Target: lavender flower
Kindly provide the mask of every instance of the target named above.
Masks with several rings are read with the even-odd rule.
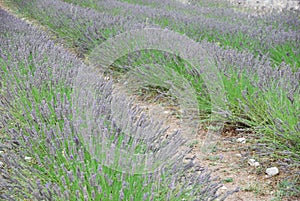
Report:
[[[19,196],[26,199],[53,200],[62,198],[71,200],[108,199],[133,200],[135,196],[140,200],[156,200],[157,196],[165,195],[164,199],[173,199],[189,195],[189,199],[213,200],[217,198],[216,192],[220,185],[211,180],[210,175],[204,172],[199,175],[194,174],[192,163],[185,167],[179,162],[182,158],[178,156],[178,163],[171,167],[166,166],[160,171],[143,175],[123,174],[121,180],[118,170],[109,165],[125,164],[130,166],[135,173],[138,167],[126,152],[114,152],[118,146],[130,153],[137,151],[140,145],[145,145],[147,151],[153,151],[159,158],[164,150],[174,154],[174,150],[164,148],[173,143],[155,138],[150,139],[132,140],[126,133],[140,135],[153,132],[161,137],[167,131],[161,124],[149,121],[139,108],[134,108],[129,100],[120,95],[114,100],[112,83],[102,78],[94,80],[93,92],[88,88],[81,91],[82,97],[75,101],[71,99],[74,87],[74,79],[78,73],[86,72],[86,77],[79,81],[84,86],[85,82],[94,71],[88,72],[89,68],[59,45],[42,31],[17,19],[0,9],[0,73],[2,90],[0,95],[1,123],[8,138],[2,139],[7,143],[5,161],[13,170],[10,174],[5,170],[1,170],[2,174],[9,175],[5,181],[0,181],[0,188],[7,190],[0,197],[4,199],[15,199]],[[33,2],[25,1],[11,1],[19,6],[20,10],[26,10],[32,15],[48,26],[62,38],[69,38],[72,47],[76,47],[81,53],[86,53],[95,45],[114,35],[130,29],[148,26],[150,21],[151,26],[167,26],[171,29],[185,33],[197,41],[213,36],[221,41],[223,37],[246,36],[243,47],[251,46],[250,42],[256,41],[250,51],[241,51],[205,41],[202,44],[212,55],[218,68],[224,75],[224,82],[230,94],[225,101],[229,107],[229,120],[238,121],[249,126],[262,125],[261,132],[273,132],[276,139],[286,142],[288,148],[295,147],[293,140],[298,139],[299,127],[299,88],[300,70],[285,63],[275,64],[266,53],[273,47],[280,47],[288,41],[295,43],[294,49],[284,56],[290,57],[299,54],[299,22],[298,17],[285,13],[263,17],[257,17],[234,13],[231,9],[206,8],[195,5],[189,7],[178,3],[174,4],[167,0],[162,1],[152,0],[143,1],[143,5],[134,5],[118,1],[99,1],[94,9],[85,8],[56,0],[38,0]],[[188,75],[200,82],[201,71],[187,71]],[[30,166],[23,158],[28,155],[32,157],[39,167]],[[120,109],[113,111],[111,106],[116,99],[121,105]],[[182,142],[177,133],[173,133],[174,144]],[[261,48],[260,57],[256,57],[253,50]],[[179,63],[178,58],[166,55],[169,59]],[[129,63],[137,56],[141,56],[140,52],[129,58]],[[87,109],[76,111],[75,104]],[[108,144],[101,143],[103,139],[112,139]],[[116,8],[120,8],[115,14],[107,13]],[[90,148],[84,145],[84,140],[89,140]],[[272,24],[275,18],[280,19],[277,25]],[[94,95],[94,99],[85,101]],[[100,152],[100,157],[94,158]]]

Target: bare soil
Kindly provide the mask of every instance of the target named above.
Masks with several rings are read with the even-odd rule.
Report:
[[[264,158],[258,156],[252,147],[255,143],[257,138],[255,134],[251,132],[237,132],[235,128],[225,127],[219,139],[215,150],[204,154],[201,150],[201,143],[206,136],[207,130],[200,125],[198,132],[195,136],[195,142],[191,153],[186,156],[186,158],[195,158],[194,162],[196,166],[201,167],[210,171],[212,177],[223,183],[223,187],[217,192],[221,194],[227,191],[235,191],[238,187],[239,191],[229,196],[226,200],[231,201],[260,201],[291,200],[295,201],[300,200],[300,197],[285,196],[287,197],[278,196],[279,191],[278,186],[279,182],[296,172],[297,169],[283,167],[279,167],[277,161],[273,158],[268,157]],[[178,130],[183,129],[181,122],[177,115],[179,112],[179,107],[171,103],[167,100],[167,97],[163,97],[153,102],[155,98],[153,91],[145,91],[145,94],[140,95],[131,93],[130,96],[135,100],[134,103],[147,111],[152,118],[163,121],[165,125],[170,127],[168,133]],[[280,169],[280,174],[269,178],[265,173],[265,168],[276,166]],[[253,158],[258,160],[261,165],[258,167],[253,167],[248,164],[248,159]],[[237,142],[237,138],[241,137],[246,138],[246,143]],[[125,90],[122,86],[118,86],[116,90]]]

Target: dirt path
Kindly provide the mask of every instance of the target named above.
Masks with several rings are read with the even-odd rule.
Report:
[[[195,142],[192,146],[193,148],[191,153],[186,156],[187,161],[194,157],[194,163],[198,170],[208,169],[211,173],[213,178],[217,178],[218,181],[222,182],[223,187],[217,192],[221,194],[227,191],[232,191],[239,188],[239,191],[229,196],[226,200],[231,201],[265,201],[287,200],[295,201],[300,199],[292,196],[284,198],[279,196],[277,187],[280,182],[290,175],[291,169],[278,165],[277,161],[269,157],[259,157],[253,148],[256,142],[257,135],[249,131],[237,131],[232,128],[226,128],[222,134],[217,144],[216,149],[208,153],[203,153],[201,150],[201,143],[206,135],[207,131],[200,127],[196,135],[195,132]],[[160,99],[156,99],[155,96],[150,97],[148,93],[153,93],[146,91],[144,95],[132,94],[126,94],[134,99],[134,105],[138,105],[154,119],[163,121],[165,126],[169,126],[168,134],[169,134],[176,130],[184,129],[184,126],[178,116],[180,113],[180,108],[169,101],[167,97],[163,97]],[[271,167],[276,166],[280,169],[280,174],[272,177],[268,177],[265,172],[266,168]],[[255,158],[260,164],[258,167],[250,166],[248,160]],[[124,86],[118,86],[115,91],[125,91]],[[238,138],[245,138],[246,142],[238,142]]]
[[[250,136],[245,136],[248,134],[235,134],[231,131],[223,133],[218,143],[217,149],[213,152],[205,154],[200,150],[200,145],[204,136],[206,135],[206,130],[200,129],[197,134],[195,144],[193,144],[193,149],[191,153],[187,155],[187,159],[195,157],[194,164],[202,170],[207,169],[211,171],[212,177],[223,183],[223,187],[217,192],[221,194],[227,191],[232,191],[239,188],[239,192],[235,193],[227,198],[228,201],[261,201],[265,200],[268,201],[274,199],[275,190],[273,186],[276,182],[277,178],[266,178],[264,172],[258,168],[250,167],[247,162],[249,158],[252,154],[249,147],[252,143],[249,143]],[[129,95],[135,100],[134,104],[142,108],[154,119],[163,121],[166,126],[170,126],[168,133],[170,133],[176,130],[182,129],[182,124],[176,115],[178,112],[178,108],[168,104],[164,100],[153,102],[151,100],[145,101],[141,95]],[[239,143],[235,141],[240,137],[247,137],[247,143]],[[119,86],[117,90],[121,90]]]
[[[199,128],[193,147],[192,152],[186,156],[187,159],[194,158],[194,164],[201,169],[208,169],[211,173],[213,178],[217,178],[218,181],[222,182],[223,187],[217,192],[221,194],[227,191],[232,191],[239,188],[239,191],[229,196],[226,200],[231,201],[262,201],[291,200],[295,201],[300,198],[292,197],[281,198],[277,195],[278,191],[277,184],[289,175],[290,170],[283,167],[279,167],[276,161],[272,161],[272,158],[264,158],[258,157],[253,149],[257,136],[253,133],[245,131],[238,132],[233,129],[225,129],[220,138],[214,151],[208,153],[204,153],[200,150],[202,141],[207,131],[202,128]],[[139,95],[127,94],[135,100],[134,104],[139,106],[145,110],[154,119],[163,121],[166,126],[170,126],[168,133],[170,133],[176,130],[184,129],[178,116],[179,108],[169,103],[164,99],[153,101],[153,99],[143,100],[144,97]],[[278,166],[280,170],[280,174],[272,177],[268,177],[265,172],[265,169],[272,166]],[[248,160],[256,157],[260,164],[258,167],[250,166]],[[240,138],[246,138],[246,143],[236,141]]]

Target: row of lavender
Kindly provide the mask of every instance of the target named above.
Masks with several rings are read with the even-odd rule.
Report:
[[[86,53],[97,44],[101,43],[112,36],[135,27],[136,29],[145,27],[143,20],[137,20],[133,17],[129,16],[114,15],[109,13],[102,13],[96,12],[91,9],[85,9],[78,6],[73,6],[67,3],[60,1],[11,1],[13,7],[15,6],[23,12],[27,13],[29,17],[38,19],[42,25],[45,25],[51,29],[54,33],[58,34],[61,38],[65,39],[64,42],[68,42],[71,47],[76,49],[80,55]]]
[[[299,153],[299,147],[297,142],[299,130],[299,118],[297,113],[299,109],[299,96],[300,92],[299,83],[299,66],[300,22],[297,14],[288,12],[272,13],[267,16],[253,16],[246,14],[233,12],[231,8],[206,8],[194,6],[188,6],[170,1],[159,2],[151,0],[147,1],[134,1],[138,4],[134,4],[118,1],[68,1],[82,6],[91,7],[96,11],[108,13],[116,8],[116,14],[124,16],[135,16],[139,19],[146,19],[149,24],[153,23],[185,34],[197,41],[202,38],[217,42],[213,44],[202,42],[202,47],[209,51],[214,58],[219,69],[224,75],[223,80],[228,94],[227,98],[230,106],[229,114],[232,122],[242,122],[256,129],[259,133],[268,134],[270,141],[293,152]],[[228,49],[227,45],[233,47]],[[274,133],[276,137],[274,142]]]
[[[134,16],[138,19],[143,19],[148,18],[148,23],[152,22],[159,25],[179,32],[184,33],[193,39],[199,41],[205,38],[215,42],[219,42],[224,46],[228,46],[239,49],[246,49],[257,55],[269,52],[271,58],[280,64],[283,61],[299,66],[299,33],[300,23],[297,14],[289,12],[275,13],[265,16],[253,16],[243,13],[234,12],[232,8],[214,8],[185,5],[181,3],[168,0],[163,2],[151,1],[135,1],[140,4],[134,4],[117,1],[88,1],[84,0],[78,1],[68,0],[64,1],[78,5],[92,8],[98,11],[125,16]],[[282,55],[277,54],[284,49],[285,53]],[[294,59],[292,62],[291,57]]]
[[[235,14],[229,9],[221,9],[222,16],[225,16],[223,21],[218,20],[220,9],[207,9],[196,7],[186,7],[181,4],[167,4],[161,8],[156,7],[156,1],[147,1],[149,5],[138,5],[115,1],[80,1],[72,2],[83,6],[73,5],[56,0],[50,1],[39,0],[31,3],[23,1],[15,1],[22,12],[29,12],[29,16],[37,19],[43,24],[49,27],[69,44],[73,42],[73,48],[79,45],[79,49],[86,53],[94,46],[106,40],[107,38],[130,29],[142,28],[146,26],[158,26],[154,23],[185,33],[197,41],[204,35],[209,36],[216,33],[225,39],[215,43],[202,42],[203,47],[214,57],[216,64],[223,75],[223,80],[227,93],[227,97],[231,122],[241,122],[256,129],[264,137],[275,145],[295,153],[299,153],[298,135],[299,131],[299,118],[297,113],[299,106],[299,58],[299,21],[296,15],[289,13],[274,14],[264,17],[247,16],[243,14]],[[274,62],[274,56],[281,60],[287,61],[282,63]],[[239,15],[240,20],[235,24],[229,22],[230,20],[234,21]],[[226,46],[236,44],[237,48],[226,47]],[[252,50],[259,52],[257,57]],[[201,32],[200,26],[206,31]],[[209,18],[208,14],[216,16]],[[219,38],[213,35],[214,39]]]
[[[295,64],[299,67],[299,32],[298,32],[300,24],[296,14],[282,13],[278,15],[273,14],[265,17],[256,17],[234,12],[230,9],[208,8],[203,8],[195,6],[188,7],[179,3],[173,6],[174,2],[170,1],[164,5],[149,1],[149,4],[157,6],[138,5],[117,1],[65,1],[80,5],[75,6],[58,1],[38,1],[28,2],[27,1],[15,1],[19,6],[19,8],[26,12],[34,18],[39,18],[40,21],[62,35],[73,42],[75,46],[79,46],[80,51],[86,52],[92,44],[103,41],[108,37],[106,33],[119,33],[130,28],[141,28],[148,17],[147,23],[153,23],[186,34],[193,39],[197,41],[206,38],[212,41],[220,42],[222,46],[229,46],[240,49],[246,49],[257,55],[269,52],[272,59],[281,64],[283,60],[287,63]],[[86,9],[79,6],[94,8],[96,10]],[[106,31],[107,26],[115,24]],[[283,50],[285,54],[277,54]],[[292,57],[295,61],[290,61]]]
[[[1,167],[1,199],[10,200],[23,199],[46,200],[167,200],[197,199],[212,200],[217,199],[216,190],[221,186],[212,182],[205,172],[198,175],[191,174],[191,180],[180,177],[185,173],[192,167],[178,164],[170,170],[166,168],[164,172],[140,175],[130,175],[114,170],[102,165],[101,161],[96,160],[93,155],[83,143],[81,130],[74,120],[74,101],[71,97],[74,87],[74,79],[81,69],[89,70],[86,66],[60,46],[53,44],[58,41],[53,41],[41,31],[19,20],[0,9],[0,34],[0,46],[1,104],[1,122],[4,126],[1,130],[1,154],[0,159],[5,162],[6,168]],[[119,130],[109,117],[110,113],[109,106],[112,92],[111,83],[104,80],[99,79],[95,86],[102,99],[97,99],[99,105],[94,107],[93,115],[94,119],[100,119],[104,116],[102,124],[97,124],[99,131],[106,130],[110,136],[118,136]],[[127,112],[132,115],[138,113],[133,111]],[[162,175],[164,179],[159,179]],[[154,182],[158,180],[162,183]]]

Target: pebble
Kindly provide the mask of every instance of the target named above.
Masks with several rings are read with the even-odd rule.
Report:
[[[266,174],[271,177],[271,176],[275,176],[275,175],[279,174],[279,169],[276,167],[270,167],[272,168],[267,168],[266,170]]]
[[[4,166],[4,163],[0,161],[0,168]]]
[[[204,167],[197,165],[199,166],[195,166],[195,171],[199,172],[200,171],[201,172],[205,170],[205,168]]]
[[[188,164],[192,162],[193,164],[193,162],[196,157],[195,155],[188,155],[190,156],[186,156],[183,160],[183,163],[186,164]]]
[[[240,154],[235,154],[236,157],[242,157],[242,155]]]
[[[227,190],[227,187],[223,185],[220,189],[221,190]]]
[[[184,4],[189,4],[191,3],[187,0],[177,0],[180,2]]]
[[[260,165],[259,162],[258,162],[254,159],[250,159],[249,158],[248,163],[250,166],[258,167]]]
[[[237,142],[245,144],[243,143],[246,143],[246,138],[239,138],[238,137]]]
[[[27,161],[31,161],[32,159],[32,157],[28,157],[26,155],[24,159]]]

